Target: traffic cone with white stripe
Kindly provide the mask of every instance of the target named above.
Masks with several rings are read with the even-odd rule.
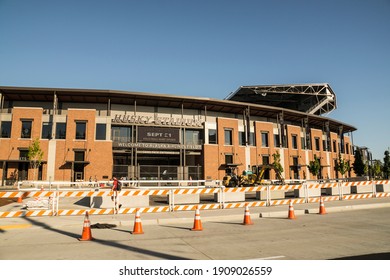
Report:
[[[195,231],[201,231],[203,230],[201,221],[200,216],[200,212],[198,206],[196,208],[194,220],[194,224],[192,229],[190,230]]]
[[[252,222],[249,210],[249,207],[247,203],[245,206],[245,211],[244,216],[243,225],[253,225],[253,222]]]
[[[90,224],[88,210],[85,215],[85,217],[84,221],[82,235],[80,239],[79,237],[79,241],[88,241],[93,240],[91,230]]]
[[[144,234],[142,226],[142,224],[140,216],[139,208],[136,209],[135,220],[132,234]]]
[[[319,214],[323,215],[328,213],[326,211],[325,209],[324,202],[322,197],[320,197],[320,201]]]
[[[292,200],[290,200],[289,206],[288,219],[296,219],[296,218],[293,206]]]

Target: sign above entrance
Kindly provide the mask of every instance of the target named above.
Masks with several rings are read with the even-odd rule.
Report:
[[[111,123],[121,124],[125,123],[134,124],[148,124],[160,126],[170,126],[191,127],[202,127],[203,122],[200,120],[182,118],[160,117],[145,116],[135,115],[128,115],[116,114],[114,118],[112,118]]]
[[[138,142],[149,143],[169,143],[176,144],[180,143],[179,134],[179,128],[165,128],[157,127],[141,126],[139,127],[138,128]]]

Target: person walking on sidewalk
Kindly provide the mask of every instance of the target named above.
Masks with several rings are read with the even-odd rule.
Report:
[[[119,199],[118,192],[119,191],[121,190],[119,186],[120,186],[120,183],[116,177],[113,177],[113,185],[111,189],[114,193],[112,197],[111,195],[111,198],[114,202],[114,211],[117,215],[118,214],[118,210],[121,208],[122,204],[120,204],[119,203]],[[118,203],[119,205],[119,207],[118,208]]]

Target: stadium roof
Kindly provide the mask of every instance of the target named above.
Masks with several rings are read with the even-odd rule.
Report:
[[[281,85],[268,85],[246,86],[242,86],[224,99],[231,100],[242,102],[258,104],[283,108],[299,111],[315,115],[325,115],[336,109],[336,95],[328,84],[303,84]]]

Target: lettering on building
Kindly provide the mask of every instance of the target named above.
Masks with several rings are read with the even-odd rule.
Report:
[[[114,118],[112,118],[111,123],[115,123],[141,124],[153,125],[164,126],[170,126],[191,127],[202,127],[204,123],[200,120],[183,118],[161,117],[154,118],[150,116],[126,115],[116,114]]]

